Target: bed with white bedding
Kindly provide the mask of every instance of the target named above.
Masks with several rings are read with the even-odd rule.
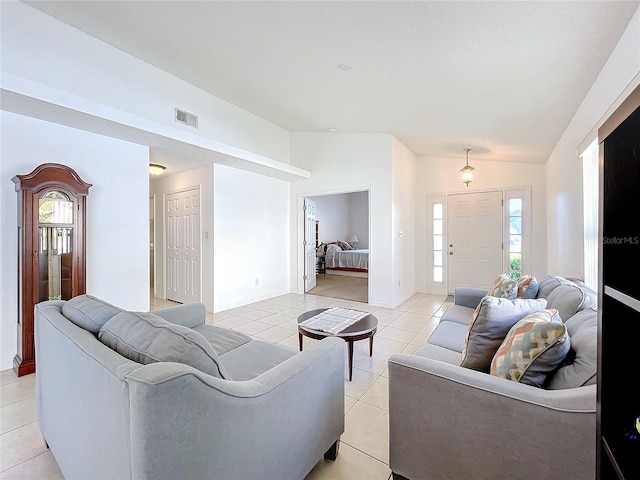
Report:
[[[368,271],[369,263],[369,249],[361,249],[343,250],[338,244],[328,244],[325,253],[325,267],[328,269],[339,269],[355,271]]]

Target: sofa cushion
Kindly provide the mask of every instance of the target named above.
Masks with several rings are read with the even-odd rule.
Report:
[[[558,310],[562,320],[566,322],[570,318],[577,312],[585,308],[594,307],[596,303],[596,297],[595,293],[577,285],[573,282],[565,280],[545,297],[549,308],[555,308]]]
[[[193,329],[204,336],[214,349],[216,353],[220,356],[252,340],[250,336],[243,333],[209,324],[205,324],[194,327]]]
[[[565,279],[563,277],[551,275],[546,275],[539,283],[539,289],[538,293],[537,298],[547,298],[548,294],[554,289],[561,285],[561,281]]]
[[[124,311],[114,316],[101,328],[98,336],[99,340],[123,356],[133,361],[144,364],[159,362],[175,362],[189,365],[201,371],[214,376],[228,379],[229,377],[216,352],[203,335],[190,328],[173,324],[152,313],[141,313]]]
[[[228,352],[220,357],[228,373],[237,381],[250,380],[271,369],[290,358],[296,355],[296,351],[282,346],[259,340],[253,340]]]
[[[464,324],[453,321],[443,321],[442,319],[436,328],[428,338],[428,343],[434,345],[456,352],[458,356],[458,364],[460,360],[460,354],[463,350],[465,346],[465,339],[468,328],[468,322],[471,310],[467,309],[467,324]]]
[[[531,299],[535,299],[537,296],[539,288],[539,284],[534,276],[528,275],[522,275],[517,280],[517,293],[516,298]]]
[[[473,315],[468,327],[465,339],[465,347],[462,352],[461,361],[461,366],[481,371],[488,372],[493,357],[511,327],[519,320],[531,313],[545,309],[546,305],[546,299],[516,299],[512,300],[490,296],[486,296],[481,301]]]
[[[446,321],[456,322],[462,324],[466,328],[468,325],[475,307],[470,308],[465,306],[457,305],[453,304],[444,313],[441,318],[441,322]]]
[[[518,321],[509,331],[496,353],[491,363],[490,373],[495,376],[538,387],[543,387],[548,377],[556,368],[565,357],[570,348],[570,342],[566,327],[562,322],[555,308],[542,311],[535,312]]]
[[[597,309],[590,307],[577,313],[565,322],[571,341],[571,348],[567,356],[551,379],[547,388],[552,389],[568,389],[593,384],[597,382]]]
[[[99,332],[103,325],[114,316],[123,310],[102,300],[87,294],[83,294],[72,298],[64,303],[62,310],[63,315],[76,325],[95,334]]]
[[[413,354],[419,356],[428,358],[451,364],[452,365],[459,365],[460,361],[460,353],[434,344],[426,343],[416,349]]]
[[[512,299],[516,298],[517,292],[517,281],[505,273],[501,274],[495,279],[488,292],[487,295],[497,297],[503,298]]]

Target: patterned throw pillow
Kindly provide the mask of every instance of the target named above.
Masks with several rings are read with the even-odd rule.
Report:
[[[493,283],[488,292],[487,295],[490,296],[502,298],[506,298],[511,300],[516,298],[518,290],[517,281],[513,279],[508,275],[503,273],[504,274],[499,275]]]
[[[517,280],[517,293],[516,298],[532,299],[537,297],[539,285],[535,277],[530,275],[521,275]]]
[[[485,296],[480,302],[473,314],[468,327],[464,348],[461,355],[461,366],[479,371],[488,372],[493,357],[511,327],[519,320],[529,314],[546,308],[547,304],[546,299],[517,299],[511,300],[497,297]]]
[[[570,348],[570,340],[567,332],[567,328],[562,322],[556,309],[547,309],[529,315],[518,321],[509,331],[492,360],[490,371],[492,375],[518,382],[542,388],[549,374],[553,372],[566,356]]]

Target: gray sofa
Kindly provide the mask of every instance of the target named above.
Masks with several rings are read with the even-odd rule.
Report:
[[[331,337],[319,342],[316,348],[299,352],[205,323],[206,313],[203,304],[187,304],[147,313],[127,312],[87,294],[65,301],[46,301],[35,306],[36,380],[37,414],[39,428],[66,479],[270,479],[303,479],[322,457],[335,459],[344,425],[344,341]]]
[[[535,299],[546,299],[546,308],[556,308],[570,338],[570,350],[561,364],[552,371],[541,388],[460,366],[470,318],[487,290],[464,288],[456,289],[454,303],[445,313],[427,343],[411,354],[395,354],[389,360],[390,467],[395,479],[538,479],[595,479],[596,438],[597,295],[580,281],[549,275],[541,281]],[[487,298],[486,303],[503,301]]]

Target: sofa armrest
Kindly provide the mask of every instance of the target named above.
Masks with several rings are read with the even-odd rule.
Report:
[[[204,324],[206,320],[206,306],[202,303],[188,303],[184,304],[151,311],[151,313],[155,314],[168,321],[175,324],[191,328]]]
[[[127,376],[131,400],[132,475],[136,478],[182,478],[189,471],[189,478],[219,478],[230,479],[267,478],[304,478],[344,431],[344,403],[345,349],[344,340],[337,338],[325,338],[313,347],[297,354],[252,380],[244,381],[229,381],[210,376],[188,366],[175,363],[157,363],[146,365]]]
[[[454,304],[467,307],[474,309],[477,307],[483,297],[487,295],[488,291],[487,289],[468,287],[456,287],[454,293]]]
[[[414,355],[396,354],[389,359],[390,466],[392,471],[409,479],[428,478],[478,478],[478,472],[482,472],[482,478],[580,478],[589,479],[595,476],[596,436],[596,385],[572,389],[549,391],[499,378],[480,372]]]

